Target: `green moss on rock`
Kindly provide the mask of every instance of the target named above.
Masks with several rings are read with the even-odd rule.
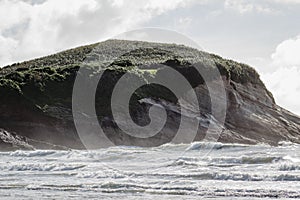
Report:
[[[56,54],[33,60],[15,64],[5,67],[0,70],[0,90],[1,94],[10,95],[21,95],[28,100],[41,108],[47,105],[51,105],[62,104],[71,108],[72,87],[79,68],[82,67],[90,72],[91,79],[99,73],[105,71],[105,84],[100,85],[103,87],[101,96],[105,96],[118,79],[125,73],[129,73],[143,80],[148,86],[141,90],[138,90],[135,95],[137,99],[146,97],[161,98],[171,101],[175,101],[174,97],[164,88],[153,85],[149,85],[149,80],[154,78],[166,69],[164,66],[170,66],[184,75],[193,87],[203,83],[203,78],[192,65],[196,64],[209,70],[215,65],[219,70],[222,75],[235,82],[243,84],[249,83],[258,85],[265,88],[259,77],[258,73],[252,68],[247,65],[224,59],[216,55],[210,54],[188,47],[181,45],[117,40],[111,40],[100,43],[98,43],[64,51]],[[106,105],[100,105],[104,110]],[[121,53],[121,56],[116,57],[113,55],[118,55]]]

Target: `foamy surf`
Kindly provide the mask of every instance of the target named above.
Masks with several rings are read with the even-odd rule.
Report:
[[[1,152],[0,171],[0,193],[2,199],[33,199],[38,195],[43,199],[48,199],[50,193],[52,198],[82,199],[82,195],[90,199],[99,199],[103,198],[116,199],[124,198],[129,199],[151,199],[155,198],[166,199],[197,199],[201,198],[220,199],[257,199],[261,198],[278,199],[300,199],[300,145],[294,144],[284,144],[277,147],[262,144],[256,145],[226,144],[218,143],[196,142],[191,144],[167,144],[157,147],[148,148],[136,147],[114,147],[90,151],[84,150],[59,151],[51,150],[20,151],[10,152]]]

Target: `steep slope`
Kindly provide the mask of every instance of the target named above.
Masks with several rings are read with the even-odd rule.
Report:
[[[178,128],[180,121],[182,108],[178,108],[178,99],[166,88],[148,82],[163,73],[165,69],[161,64],[169,66],[183,74],[192,86],[198,97],[201,116],[186,116],[194,120],[198,120],[199,130],[195,140],[203,140],[208,123],[212,123],[209,94],[203,79],[192,66],[199,63],[205,69],[210,70],[207,60],[212,61],[219,70],[223,78],[227,97],[227,112],[225,124],[220,124],[223,130],[219,142],[233,142],[253,144],[262,142],[274,145],[281,141],[289,141],[300,143],[300,118],[286,110],[276,105],[271,93],[267,90],[254,69],[244,64],[239,63],[181,45],[142,42],[136,41],[108,40],[104,42],[73,49],[49,56],[5,67],[0,70],[0,127],[8,131],[30,139],[73,148],[84,148],[77,134],[72,115],[72,93],[74,81],[80,66],[92,75],[86,81],[93,81],[97,74],[103,73],[96,92],[96,108],[98,121],[104,129],[107,136],[115,145],[130,145],[153,146],[160,145],[171,141]],[[142,125],[149,123],[147,113],[151,104],[159,104],[167,110],[167,123],[160,133],[146,140],[128,135],[121,131],[114,121],[110,106],[111,94],[116,83],[126,73],[138,78],[147,85],[135,91],[130,102],[131,116],[136,123]],[[93,64],[87,66],[87,60]]]

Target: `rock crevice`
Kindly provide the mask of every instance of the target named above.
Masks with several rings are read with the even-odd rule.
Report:
[[[199,122],[199,131],[194,140],[203,140],[208,123],[212,123],[211,104],[208,91],[204,80],[193,66],[197,65],[208,71],[215,67],[220,71],[225,87],[227,107],[225,124],[216,124],[224,129],[218,141],[253,144],[260,143],[267,143],[275,146],[281,141],[288,141],[300,143],[300,118],[276,104],[272,95],[261,81],[257,72],[249,66],[211,54],[181,45],[142,42],[138,41],[109,40],[104,42],[68,50],[60,53],[37,59],[4,67],[0,71],[0,127],[6,130],[0,130],[0,149],[4,150],[42,148],[84,148],[78,136],[74,125],[72,111],[72,95],[74,82],[77,75],[82,76],[86,73],[91,75],[84,81],[88,83],[94,81],[93,76],[103,72],[96,93],[96,108],[98,121],[105,131],[108,138],[118,145],[128,145],[155,146],[170,142],[177,130],[181,117],[188,117]],[[167,111],[167,122],[161,132],[154,137],[147,141],[132,137],[122,132],[115,122],[110,109],[111,92],[120,78],[126,73],[146,84],[135,91],[130,101],[130,110],[133,121],[140,125],[149,123],[148,110],[154,103],[158,104]],[[178,99],[169,89],[149,82],[165,72],[165,66],[169,66],[181,73],[192,86],[199,100],[200,114],[196,116],[192,114],[193,105],[184,101],[184,94]],[[183,107],[179,108],[178,103],[180,99],[184,102]],[[215,77],[211,76],[208,81],[215,82]],[[78,72],[80,66],[83,71]],[[182,116],[181,112],[187,115]]]

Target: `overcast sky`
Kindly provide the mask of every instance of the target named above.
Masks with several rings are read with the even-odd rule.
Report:
[[[300,4],[300,0],[151,0],[65,0],[0,0],[0,66],[49,54],[80,45],[92,43],[104,40],[123,32],[138,28],[149,27],[159,27],[177,31],[188,36],[198,43],[204,50],[218,54],[224,57],[234,59],[252,65],[261,75],[262,79],[273,94],[278,104],[300,115]]]

